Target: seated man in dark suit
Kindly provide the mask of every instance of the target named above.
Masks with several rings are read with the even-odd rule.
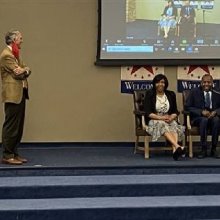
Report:
[[[199,127],[200,133],[200,139],[202,148],[200,154],[199,152],[198,158],[203,158],[207,156],[207,130],[209,129],[211,130],[212,140],[211,156],[218,158],[220,158],[216,151],[218,141],[218,137],[220,128],[220,93],[213,90],[213,79],[210,74],[206,74],[202,76],[201,86],[192,90],[191,91],[187,100],[186,101],[186,108],[190,113],[192,120],[192,124]]]
[[[186,0],[184,6],[183,5],[180,11],[180,18],[178,23],[179,25],[179,35],[185,36],[192,35],[195,37],[196,37],[196,31],[195,27],[196,23],[195,20],[195,16],[196,16],[194,7],[190,5],[190,1]]]

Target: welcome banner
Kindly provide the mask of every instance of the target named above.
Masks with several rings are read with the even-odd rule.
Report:
[[[193,66],[184,66],[178,67],[177,72],[177,79],[178,83],[177,87],[178,92],[182,92],[184,90],[189,90],[193,88],[197,87],[200,85],[201,79],[204,74],[211,74],[214,80],[214,88],[219,89],[220,87],[220,66],[209,66],[205,65],[201,66],[191,65]]]
[[[149,66],[145,65],[147,66],[135,66],[121,67],[121,93],[133,93],[134,90],[143,90],[152,88],[152,81],[156,74],[164,74],[164,67],[154,66]]]

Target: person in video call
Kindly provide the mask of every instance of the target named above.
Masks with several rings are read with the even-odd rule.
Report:
[[[168,33],[169,35],[170,28],[175,28],[177,23],[176,20],[177,13],[177,9],[174,5],[172,0],[168,0],[167,6],[165,6],[162,16],[162,17],[158,23],[160,27],[164,32],[164,38],[168,38]]]
[[[173,159],[176,160],[185,154],[185,147],[178,145],[178,137],[182,137],[184,131],[184,127],[178,124],[176,119],[177,119],[179,113],[177,109],[176,96],[173,91],[167,90],[168,86],[168,81],[165,75],[159,74],[154,77],[153,82],[153,89],[147,90],[144,102],[144,109],[146,114],[145,119],[146,123],[148,126],[146,130],[152,137],[152,141],[157,141],[160,136],[164,136],[171,144],[173,148]]]
[[[196,16],[194,7],[190,5],[190,1],[189,0],[185,0],[184,3],[185,4],[181,7],[180,14],[180,18],[178,23],[179,23],[180,32],[179,34],[183,36],[187,36],[190,33],[194,31],[195,21],[195,16]],[[194,38],[195,37],[195,33],[193,33]]]
[[[25,65],[22,61],[20,56],[20,52],[22,41],[23,43],[22,35],[19,31],[13,30],[8,32],[5,36],[6,48],[2,52],[0,56],[1,77],[2,81],[2,100],[4,104],[4,108],[5,118],[3,125],[2,132],[2,142],[3,154],[2,163],[17,165],[27,162],[27,159],[21,157],[18,153],[18,147],[22,138],[24,121],[25,113],[25,99],[28,99],[28,86],[27,79],[30,74],[30,68]]]
[[[205,158],[207,155],[207,131],[209,130],[211,131],[212,139],[211,156],[214,157],[219,158],[219,155],[216,150],[217,145],[218,141],[218,137],[220,128],[220,93],[213,90],[213,77],[209,74],[205,74],[202,78],[200,87],[191,90],[185,104],[186,109],[190,112],[190,116],[192,120],[192,125],[198,126],[200,134],[201,151],[198,155],[198,158]]]

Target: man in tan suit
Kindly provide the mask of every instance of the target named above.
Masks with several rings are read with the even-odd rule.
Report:
[[[28,99],[28,86],[27,79],[31,72],[29,68],[22,61],[19,54],[23,40],[20,32],[16,30],[10,31],[5,35],[5,41],[7,46],[2,52],[0,56],[0,65],[2,84],[2,100],[4,104],[5,119],[3,124],[2,133],[2,142],[3,154],[2,163],[17,165],[27,162],[27,159],[21,157],[18,153],[17,149],[20,143],[22,137],[23,131],[24,122],[25,114],[25,100]]]

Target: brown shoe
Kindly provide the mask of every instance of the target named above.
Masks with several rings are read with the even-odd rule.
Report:
[[[6,164],[15,165],[22,165],[22,162],[18,160],[17,160],[14,158],[8,158],[10,159],[3,158],[2,161],[2,163]]]
[[[15,156],[15,159],[23,163],[27,163],[27,159],[19,156]]]

